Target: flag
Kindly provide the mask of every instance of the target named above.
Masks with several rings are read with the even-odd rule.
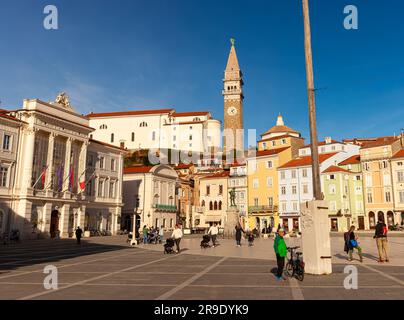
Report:
[[[47,165],[48,166],[44,167],[43,172],[42,170],[41,174],[34,184],[32,188],[35,188],[39,182],[40,180],[42,183],[43,189],[45,186],[45,180],[46,172],[49,166]]]
[[[80,182],[81,193],[82,192],[84,192],[86,187],[90,182],[95,175],[95,170],[91,175],[87,180],[87,181]],[[85,180],[85,176],[83,174],[83,176]]]
[[[74,169],[73,165],[71,165],[70,172],[69,178],[70,176],[69,185],[69,191],[71,192],[73,191],[74,181],[75,183],[74,178]]]
[[[57,173],[58,183],[58,190],[57,190],[58,192],[62,191],[63,185],[63,166],[60,166],[58,169]]]
[[[86,186],[85,178],[85,174],[87,170],[86,168],[83,173],[81,175],[79,179],[79,184],[80,190],[84,191]]]

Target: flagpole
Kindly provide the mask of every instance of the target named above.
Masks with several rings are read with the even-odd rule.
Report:
[[[45,169],[44,169],[39,177],[36,181],[32,188],[34,189],[39,182],[46,172],[49,166],[47,165]]]

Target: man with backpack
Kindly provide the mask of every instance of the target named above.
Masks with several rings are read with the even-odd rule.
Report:
[[[388,253],[388,242],[387,237],[388,229],[386,225],[380,218],[376,226],[375,234],[374,239],[376,239],[377,249],[378,247],[379,261],[377,262],[381,263],[385,262],[389,262]]]

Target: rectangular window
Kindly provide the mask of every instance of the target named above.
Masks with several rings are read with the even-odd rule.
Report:
[[[222,195],[223,193],[223,185],[219,185],[219,195]]]
[[[387,203],[390,203],[391,201],[391,194],[389,191],[385,193],[385,199]]]
[[[329,210],[332,211],[336,211],[336,202],[334,201],[330,201],[329,204]]]
[[[268,161],[267,164],[267,168],[269,169],[273,168],[273,162],[272,161]]]
[[[282,205],[282,211],[285,212],[287,211],[287,203],[283,202]]]
[[[259,204],[259,199],[258,198],[254,198],[254,206],[258,206]]]
[[[7,167],[2,167],[4,166],[0,167],[0,187],[8,187],[8,178],[9,168]]]
[[[210,186],[206,186],[206,195],[210,195]]]
[[[286,176],[285,173],[285,171],[281,171],[281,180],[285,180]]]
[[[115,159],[111,159],[111,171],[116,171],[116,168],[115,163],[116,165]]]
[[[259,187],[259,179],[257,178],[256,177],[253,181],[253,187],[254,189],[258,189]]]
[[[361,186],[357,186],[355,189],[355,190],[356,195],[361,195],[362,193],[362,187]]]
[[[399,193],[400,203],[404,203],[404,191],[400,191]]]
[[[111,137],[111,143],[114,143],[114,135],[112,132]]]
[[[361,201],[357,201],[356,204],[356,209],[360,211],[364,210],[363,209],[363,202]]]
[[[303,177],[306,178],[307,178],[308,174],[307,169],[303,169],[302,174]]]
[[[296,179],[296,170],[292,170],[292,179]]]
[[[115,198],[115,182],[110,182],[109,194],[109,198]]]
[[[356,181],[361,181],[361,176],[356,176]]]
[[[295,194],[293,195],[297,194],[297,187],[298,186],[294,185],[292,187],[292,194]]]
[[[298,211],[298,203],[297,202],[293,202],[293,211],[296,212]]]
[[[100,167],[100,169],[104,169],[105,167],[105,158],[104,157],[100,157],[99,161]]]
[[[273,197],[269,197],[268,200],[268,204],[271,208],[273,205]]]
[[[103,197],[104,195],[104,180],[99,180],[98,187],[98,197]]]
[[[400,183],[404,182],[404,172],[402,171],[400,172],[398,172],[397,175],[398,182]]]
[[[273,187],[273,181],[272,177],[267,177],[267,187]]]
[[[282,186],[281,189],[281,193],[282,195],[286,195],[286,186]]]
[[[8,151],[12,150],[11,149],[11,135],[9,135],[5,134],[3,140],[3,150]]]
[[[372,193],[367,193],[367,199],[368,203],[373,203],[373,197]]]
[[[131,134],[131,141],[134,142],[135,140],[135,134],[133,131]]]
[[[331,180],[335,180],[335,175],[329,175],[329,179]]]
[[[303,187],[303,194],[308,194],[309,193],[308,189],[308,185],[306,184],[304,184]]]
[[[384,187],[385,186],[390,186],[391,184],[391,180],[390,175],[387,174],[383,176]]]
[[[372,177],[371,175],[367,175],[366,178],[366,187],[372,187],[373,183],[372,181]]]

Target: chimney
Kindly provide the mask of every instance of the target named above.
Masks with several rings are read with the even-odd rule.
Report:
[[[332,138],[330,137],[326,137],[325,140],[326,145],[327,144],[331,144],[332,142]]]

